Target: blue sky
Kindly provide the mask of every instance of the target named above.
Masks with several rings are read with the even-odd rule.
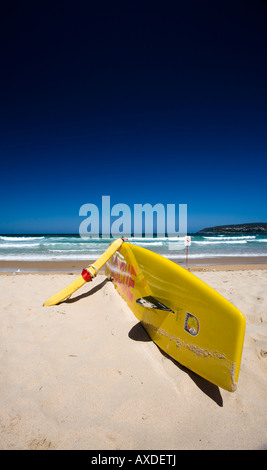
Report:
[[[265,1],[228,1],[222,2],[190,0],[186,2],[97,2],[97,7],[91,2],[17,2],[1,7],[0,24],[1,64],[0,149],[1,163],[0,186],[0,233],[59,233],[78,232],[81,219],[78,214],[81,204],[92,203],[101,206],[101,195],[110,195],[112,204],[125,203],[133,209],[134,203],[188,204],[188,232],[209,226],[231,223],[266,222],[267,118],[267,73],[266,56],[267,34],[267,6]]]

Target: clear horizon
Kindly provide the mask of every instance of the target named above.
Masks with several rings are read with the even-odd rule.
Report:
[[[27,235],[32,236],[36,235],[37,236],[41,235],[45,236],[54,235],[59,235],[59,236],[63,235],[70,236],[68,235],[73,235],[77,236],[80,235],[78,230],[78,232],[28,232],[30,233],[23,232],[19,233],[15,232],[7,233],[0,233],[0,236],[13,236],[15,235],[20,236]],[[216,226],[204,227],[201,229],[194,231],[187,231],[187,235],[192,235],[197,233],[205,229],[216,227],[227,227],[228,225],[223,224],[225,225],[220,226]],[[250,224],[257,225],[267,224],[266,222],[249,222],[248,224],[244,223],[245,224],[229,224],[229,226],[250,225]],[[266,233],[260,232],[256,232],[252,230],[251,232],[249,231],[241,232],[239,233],[254,234],[260,234],[264,235]],[[230,236],[236,234],[229,232],[224,232],[226,233]],[[153,236],[157,236],[157,232],[153,232]],[[94,236],[90,234],[87,235],[93,238],[94,238]],[[132,231],[131,235],[133,238],[134,234]],[[102,235],[100,232],[99,236],[101,239]],[[145,233],[143,233],[142,236],[145,236]],[[216,235],[216,233],[213,234]]]

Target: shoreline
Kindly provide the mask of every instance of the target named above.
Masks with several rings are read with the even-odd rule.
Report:
[[[77,273],[90,264],[93,264],[95,260],[49,261],[25,261],[16,260],[12,261],[0,261],[0,275],[18,273],[29,274],[70,273]],[[186,268],[190,271],[203,271],[215,269],[218,270],[226,270],[230,271],[235,270],[257,270],[267,269],[267,257],[262,256],[256,257],[241,257],[237,256],[235,257],[200,258],[197,260],[189,260],[187,267],[185,261],[180,259],[175,260],[171,260],[182,267]],[[105,268],[104,266],[99,272],[104,272]]]

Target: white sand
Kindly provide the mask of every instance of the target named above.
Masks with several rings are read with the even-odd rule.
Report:
[[[0,449],[147,449],[267,449],[267,270],[229,271],[199,272],[195,274],[221,293],[244,313],[247,323],[242,363],[237,391],[233,393],[222,390],[173,362],[152,343],[123,300],[119,296],[112,285],[100,274],[92,285],[87,284],[73,295],[73,301],[54,307],[42,307],[43,301],[72,281],[75,277],[67,275],[0,275],[0,374],[1,379],[0,390]]]

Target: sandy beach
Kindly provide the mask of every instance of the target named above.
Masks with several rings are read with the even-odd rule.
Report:
[[[1,396],[0,419],[1,426],[0,449],[106,449],[110,450],[141,449],[151,450],[208,449],[267,449],[267,443],[267,268],[266,264],[234,264],[208,265],[188,268],[197,276],[224,296],[244,313],[247,324],[241,368],[237,390],[233,393],[220,389],[171,360],[158,349],[109,281],[102,273],[90,284],[86,284],[68,300],[55,307],[42,307],[43,301],[70,283],[75,278],[78,265],[64,266],[63,273],[55,272],[55,263],[40,269],[41,273],[11,273],[3,273],[0,277],[0,312]]]

